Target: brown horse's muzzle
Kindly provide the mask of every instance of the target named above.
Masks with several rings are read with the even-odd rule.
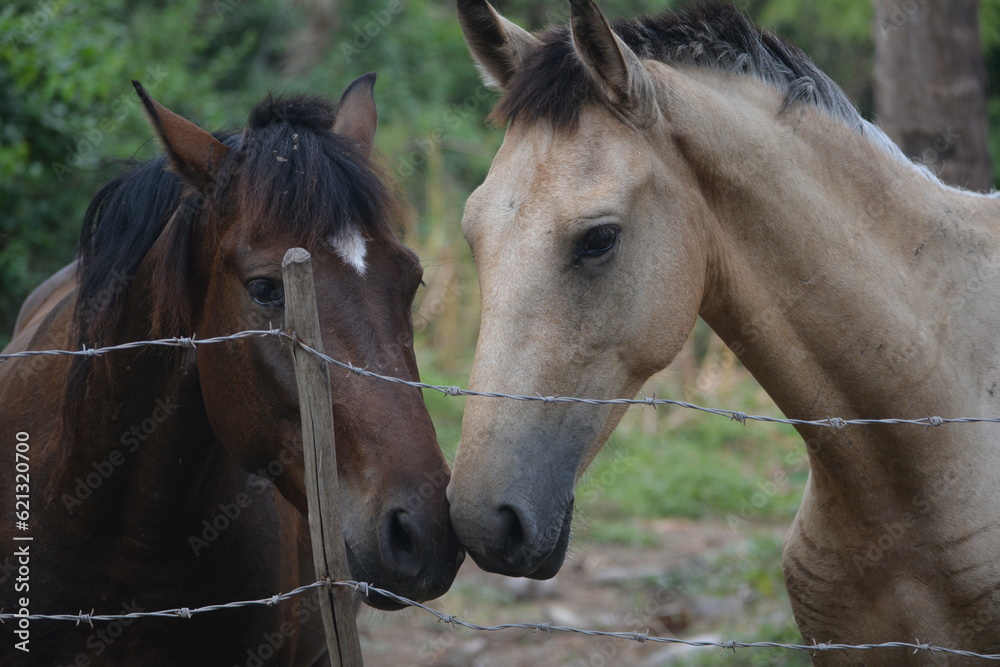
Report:
[[[465,552],[451,523],[446,502],[415,503],[416,496],[411,494],[404,502],[388,505],[381,512],[374,531],[369,524],[363,540],[351,539],[355,531],[349,531],[346,539],[348,560],[352,577],[416,601],[421,602],[439,597],[449,589],[465,556]],[[385,610],[396,610],[405,606],[375,592],[361,598],[370,606]]]

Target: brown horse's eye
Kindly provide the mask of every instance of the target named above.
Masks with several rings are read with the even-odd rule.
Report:
[[[581,257],[598,257],[610,251],[615,245],[617,241],[619,230],[616,226],[606,225],[589,230],[584,237],[579,247],[578,254]]]
[[[249,282],[247,286],[248,292],[255,302],[263,306],[274,307],[279,307],[284,305],[284,298],[283,287],[268,279],[256,279]]]

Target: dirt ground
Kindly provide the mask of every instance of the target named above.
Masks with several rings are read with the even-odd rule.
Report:
[[[715,554],[739,548],[737,543],[747,539],[720,522],[667,519],[642,522],[641,531],[653,537],[645,546],[609,544],[574,538],[574,546],[559,576],[548,582],[532,582],[483,573],[468,558],[449,593],[429,606],[475,624],[542,623],[605,631],[649,631],[651,635],[710,640],[736,639],[719,634],[717,629],[742,614],[762,612],[759,603],[753,607],[745,586],[734,580],[731,591],[716,595],[692,596],[670,584],[671,574],[694,566]],[[441,666],[456,667],[533,667],[544,665],[652,667],[677,663],[697,652],[719,655],[719,649],[647,643],[518,628],[489,632],[455,628],[418,609],[389,613],[365,609],[358,619],[366,665],[393,667]],[[768,605],[775,624],[789,624],[791,614],[780,605]],[[781,528],[765,528],[770,533],[780,536]]]

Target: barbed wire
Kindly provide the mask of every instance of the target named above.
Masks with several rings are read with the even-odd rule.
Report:
[[[329,581],[321,580],[311,584],[305,585],[288,592],[261,599],[225,603],[195,608],[184,607],[150,612],[132,612],[121,614],[97,614],[93,613],[65,614],[36,614],[22,615],[14,613],[0,613],[0,622],[23,619],[30,621],[50,620],[75,622],[78,626],[81,622],[92,626],[95,621],[110,621],[146,618],[173,618],[188,619],[195,615],[216,611],[255,606],[274,606],[281,602],[294,598],[305,591],[330,585]]]
[[[374,593],[391,599],[407,607],[418,609],[453,627],[462,627],[473,631],[496,632],[514,629],[531,630],[535,632],[576,634],[591,637],[602,637],[632,641],[642,644],[675,644],[693,647],[713,647],[725,650],[763,648],[815,652],[848,650],[908,649],[916,653],[922,651],[990,660],[1000,660],[1000,654],[985,654],[920,642],[891,642],[860,644],[829,643],[797,644],[774,642],[747,642],[732,640],[691,640],[650,635],[648,631],[607,631],[579,628],[545,622],[510,623],[485,625],[469,622],[368,583],[349,580],[335,581],[324,579],[297,588],[291,591],[266,598],[192,608],[183,607],[150,612],[133,612],[121,614],[35,614],[24,616],[10,613],[0,614],[0,621],[26,619],[30,621],[50,620],[89,624],[92,628],[94,623],[143,618],[170,618],[189,619],[196,615],[220,610],[256,606],[273,606],[298,596],[307,591],[323,587],[347,587],[366,597]]]
[[[600,399],[560,396],[525,395],[475,391],[454,386],[438,385],[406,380],[369,371],[332,358],[316,350],[284,331],[281,335],[293,338],[299,347],[327,362],[362,376],[423,389],[433,390],[451,396],[470,396],[490,398],[502,398],[520,401],[538,401],[546,403],[578,403],[590,405],[603,405],[674,406],[726,417],[744,424],[748,421],[766,422],[793,425],[808,425],[839,428],[852,425],[870,425],[874,424],[936,426],[952,423],[1000,423],[1000,417],[969,417],[947,418],[936,416],[911,419],[896,418],[874,419],[847,419],[831,417],[820,420],[804,420],[748,414],[742,411],[706,407],[683,401],[651,397],[644,397],[640,399]]]
[[[316,350],[298,339],[294,334],[275,328],[265,330],[250,330],[213,338],[179,337],[126,343],[117,345],[77,350],[32,350],[0,355],[0,362],[10,359],[44,355],[97,356],[120,350],[133,349],[144,346],[161,346],[195,348],[200,345],[213,344],[248,338],[273,336],[288,340],[302,349],[328,363],[361,376],[420,389],[435,391],[448,396],[465,396],[541,402],[550,404],[571,403],[600,405],[672,406],[725,417],[743,424],[750,421],[792,425],[806,425],[840,429],[849,426],[875,425],[908,425],[935,427],[947,424],[982,423],[1000,423],[1000,417],[951,417],[931,416],[916,418],[862,418],[846,419],[837,417],[809,420],[750,414],[743,411],[707,407],[680,400],[649,397],[634,399],[598,399],[553,395],[549,396],[499,393],[471,390],[452,385],[440,385],[408,380],[378,373],[333,358]]]
[[[28,350],[14,353],[0,354],[0,362],[10,359],[38,356],[80,356],[95,357],[116,351],[132,349],[148,346],[181,347],[193,349],[200,345],[212,344],[254,337],[284,336],[294,340],[294,336],[275,328],[265,330],[249,330],[228,335],[202,339],[198,339],[194,336],[190,337],[177,337],[144,341],[129,342],[111,346],[88,348],[85,344],[81,350]]]
[[[558,632],[597,637],[604,637],[628,640],[641,643],[679,644],[694,647],[716,647],[724,650],[742,648],[774,648],[804,651],[863,650],[899,648],[911,649],[915,652],[927,651],[994,660],[1000,660],[1000,654],[983,654],[924,643],[890,642],[853,645],[832,643],[790,644],[775,642],[744,642],[736,641],[688,640],[678,638],[650,635],[648,631],[605,631],[584,629],[548,623],[513,623],[485,626],[467,622],[386,590],[355,582],[344,581],[333,584],[354,587],[364,595],[370,592],[375,592],[407,606],[420,609],[437,617],[439,621],[473,630],[493,632],[509,629],[526,629],[547,634]]]
[[[439,621],[476,631],[494,632],[511,629],[525,629],[548,634],[555,632],[621,639],[642,643],[678,644],[694,647],[712,647],[734,651],[738,648],[772,648],[813,652],[842,650],[905,649],[1000,661],[1000,654],[984,654],[918,642],[890,642],[854,645],[833,643],[795,644],[767,642],[689,640],[651,635],[649,631],[639,632],[590,630],[548,623],[511,623],[487,626],[461,620],[420,603],[364,582],[321,580],[284,593],[261,599],[226,603],[195,608],[183,607],[151,612],[133,612],[122,614],[33,614],[25,616],[0,612],[0,622],[19,619],[69,621],[77,624],[152,617],[189,619],[196,615],[215,611],[261,605],[273,606],[296,597],[309,590],[327,586],[346,586],[364,595],[379,594],[406,606],[419,609],[436,617]],[[477,391],[451,386],[412,381],[373,372],[333,358],[303,343],[294,334],[274,328],[266,330],[250,330],[213,338],[180,337],[130,342],[116,345],[75,350],[30,350],[0,355],[0,363],[10,359],[38,356],[99,356],[116,351],[149,346],[181,347],[194,349],[199,346],[250,338],[277,337],[285,339],[328,363],[361,376],[416,388],[436,391],[449,396],[470,396],[551,403],[579,403],[591,405],[630,405],[651,406],[668,405],[728,417],[742,423],[752,421],[840,428],[851,425],[888,424],[906,424],[930,427],[951,423],[1000,422],[1000,417],[970,417],[944,418],[935,416],[916,419],[845,419],[832,417],[822,420],[800,420],[748,414],[741,411],[705,407],[682,401],[650,397],[638,399],[599,399],[559,396],[524,395]]]

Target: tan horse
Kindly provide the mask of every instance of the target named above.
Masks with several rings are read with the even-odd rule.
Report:
[[[462,0],[458,8],[466,39],[486,82],[506,92],[492,115],[509,128],[489,175],[468,201],[462,226],[478,266],[483,298],[481,330],[470,384],[474,390],[628,398],[679,352],[699,313],[724,339],[788,416],[804,419],[1000,415],[1000,200],[948,187],[907,160],[882,132],[862,119],[839,88],[797,49],[754,26],[739,10],[718,6],[609,25],[592,0],[573,0],[571,24],[534,36],[499,16],[484,0]],[[940,426],[802,427],[811,469],[804,499],[784,544],[784,573],[797,623],[808,642],[918,641],[983,652],[1000,652],[1000,426],[978,424]],[[449,493],[453,523],[464,545],[482,568],[514,576],[549,577],[559,570],[569,541],[575,482],[614,429],[625,408],[469,398]],[[816,664],[918,664],[941,659],[940,655],[893,650],[816,653]]]

